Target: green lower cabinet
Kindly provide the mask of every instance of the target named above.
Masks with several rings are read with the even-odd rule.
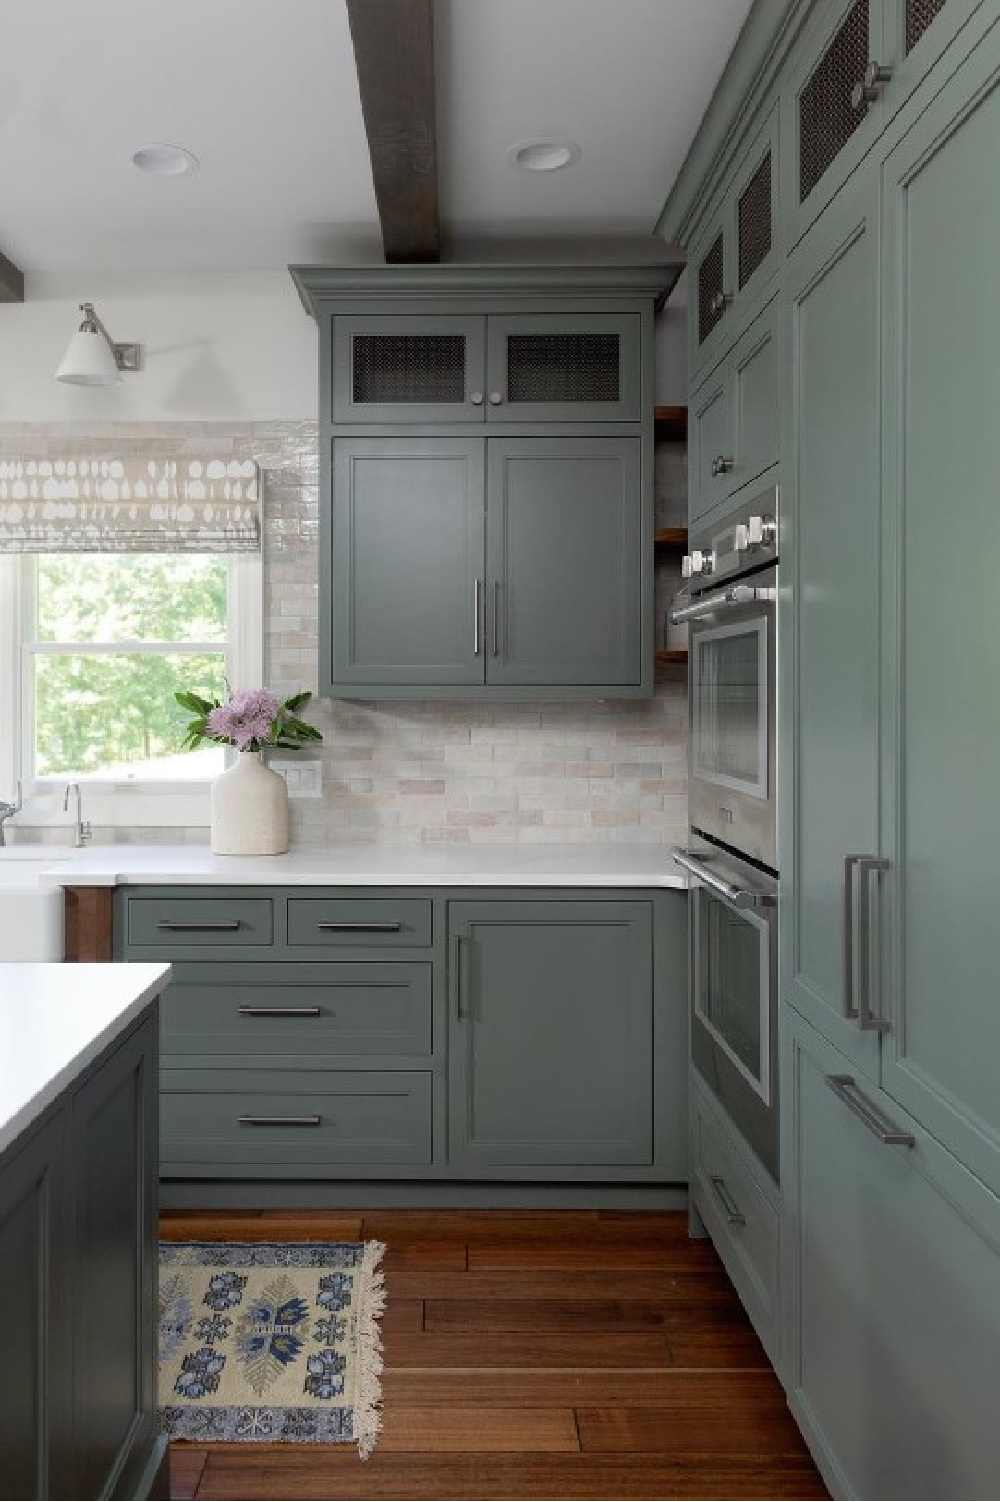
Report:
[[[652,912],[650,903],[481,902],[449,904],[449,1159],[455,1167],[589,1165],[598,1177],[604,1169],[653,1163],[652,956]]]
[[[4,1296],[4,1358],[0,1382],[0,1498],[130,1498],[147,1495],[166,1445],[158,1435],[156,1376],[157,1177],[157,1021],[154,1013],[62,1096],[27,1142],[0,1159],[0,1283]]]
[[[786,1013],[784,1064],[785,1129],[782,1155],[788,1227],[785,1273],[790,1295],[786,1384],[792,1408],[834,1495],[867,1498],[995,1498],[1000,1492],[1000,1449],[997,1444],[996,1379],[1000,1356],[1000,1204],[897,1105],[856,1073],[849,1060],[793,1013]],[[890,1140],[895,1133],[912,1138],[912,1146]]]

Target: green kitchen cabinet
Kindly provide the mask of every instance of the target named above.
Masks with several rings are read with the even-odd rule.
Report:
[[[591,1165],[597,1175],[605,1167],[649,1164],[653,1161],[652,964],[651,907],[645,902],[539,903],[464,901],[449,904],[449,1150],[451,1163],[472,1173],[482,1165]]]
[[[485,321],[481,316],[446,313],[344,314],[337,317],[336,334],[329,349],[334,420],[343,423],[415,423],[482,422],[484,409]]]
[[[482,608],[484,532],[484,444],[479,438],[338,438],[333,454],[333,499],[323,546],[322,609],[328,612],[322,637],[321,684],[349,696],[412,684],[414,692],[483,681]]]
[[[873,922],[881,936],[882,1085],[995,1193],[1000,1193],[1000,1015],[996,1003],[996,905],[992,897],[1000,830],[995,770],[1000,736],[1000,701],[996,689],[1000,608],[995,583],[1000,534],[994,442],[1000,374],[1000,306],[996,254],[1000,228],[1000,25],[887,157],[882,166],[884,252],[883,355],[883,689],[886,724],[883,760],[883,850],[891,862],[873,899]],[[954,588],[941,593],[942,569],[948,557],[956,560]]]
[[[879,773],[880,689],[878,660],[880,519],[878,348],[879,314],[878,217],[873,189],[849,192],[831,208],[789,263],[785,304],[794,402],[787,435],[794,494],[783,510],[782,569],[791,586],[779,618],[782,787],[780,868],[792,881],[781,924],[781,994],[839,1046],[868,1078],[878,1080],[878,1033],[858,1027],[858,1017],[876,982],[858,954],[860,857],[879,857]]]
[[[575,310],[491,315],[487,319],[486,417],[489,424],[642,422],[644,389],[643,350],[650,333],[648,310],[620,313]]]
[[[545,691],[632,696],[651,692],[651,613],[651,522],[638,437],[565,437],[426,438],[341,437],[334,440],[332,501],[324,563],[323,608],[329,612],[320,677],[330,693],[359,698],[506,694]]]
[[[948,1196],[937,1190],[946,1154],[933,1137],[869,1082],[857,1078],[851,1061],[800,1019],[789,1018],[782,1061],[787,1113],[783,1152],[787,1212],[788,1357],[784,1375],[789,1401],[834,1496],[874,1498],[993,1498],[999,1493],[1000,1461],[996,1440],[996,1372],[1000,1354],[1000,1203],[971,1175],[951,1163]]]
[[[0,1274],[5,1297],[5,1359],[0,1385],[0,1498],[136,1497],[148,1495],[166,1451],[157,1424],[156,1322],[158,1134],[157,1015],[155,1007],[62,1093],[29,1137],[0,1158]]]

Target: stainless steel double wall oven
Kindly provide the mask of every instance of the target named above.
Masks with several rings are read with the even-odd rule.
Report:
[[[691,942],[692,1054],[695,1065],[773,1178],[778,1179],[777,1048],[776,624],[778,576],[778,492],[773,488],[758,493],[735,515],[692,536],[692,550],[684,559],[690,601],[674,609],[673,620],[689,624],[690,721],[689,738],[689,847],[675,856],[691,878]]]

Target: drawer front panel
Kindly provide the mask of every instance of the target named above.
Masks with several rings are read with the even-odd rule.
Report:
[[[126,932],[128,946],[167,951],[200,948],[270,946],[273,939],[273,914],[271,898],[198,898],[136,897],[128,900]]]
[[[736,1149],[727,1139],[727,1133],[699,1103],[699,1087],[695,1083],[692,1098],[692,1190],[698,1208],[771,1360],[778,1366],[780,1340],[779,1277],[779,1218]]]
[[[367,963],[256,966],[232,965],[215,981],[198,978],[188,982],[183,974],[168,987],[162,1005],[163,1054],[211,1056],[254,1055],[430,1055],[432,1044],[431,964],[427,963]]]
[[[251,1166],[266,1177],[269,1166],[281,1170],[282,1176],[294,1177],[297,1165],[310,1172],[350,1164],[389,1165],[431,1163],[431,1074],[414,1072],[282,1071],[197,1071],[165,1069],[161,1075],[161,1159],[167,1171],[183,1166],[224,1171],[227,1166]]]
[[[292,946],[340,947],[429,947],[432,939],[431,901],[420,899],[291,898],[288,903],[288,942]]]

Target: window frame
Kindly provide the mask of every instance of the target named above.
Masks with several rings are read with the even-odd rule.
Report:
[[[67,817],[62,808],[65,779],[29,777],[33,731],[28,684],[32,660],[35,554],[0,554],[0,798],[11,796],[20,780],[24,807],[14,824],[25,828],[65,826]],[[79,777],[86,819],[94,825],[116,829],[134,827],[207,827],[211,779],[166,782],[149,779],[113,780],[84,774]],[[236,686],[256,686],[263,682],[263,572],[261,553],[226,554],[228,572],[226,661],[228,678]]]

